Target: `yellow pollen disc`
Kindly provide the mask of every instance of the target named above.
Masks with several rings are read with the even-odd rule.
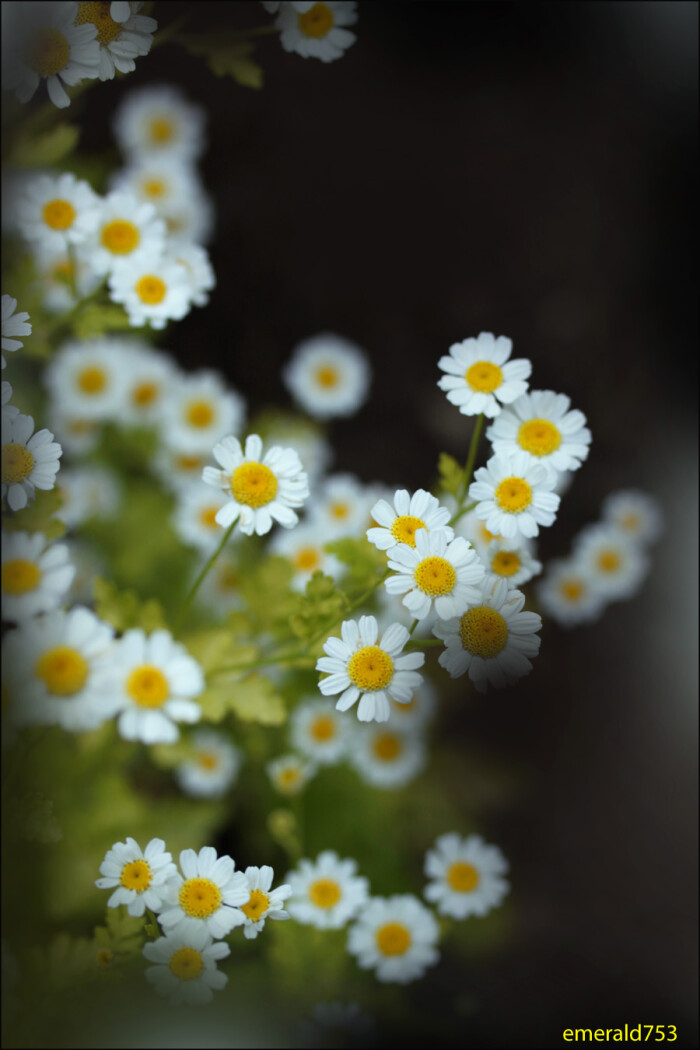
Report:
[[[292,768],[287,768],[278,773],[278,781],[282,787],[292,787],[299,779],[299,770]]]
[[[414,573],[414,577],[418,586],[423,592],[431,597],[441,596],[451,593],[455,585],[457,578],[456,570],[447,559],[437,556],[431,556],[422,560],[417,566]]]
[[[216,504],[203,509],[200,513],[199,518],[202,525],[207,528],[216,529],[220,527],[216,521],[216,515],[220,509]]]
[[[495,499],[500,509],[508,513],[519,513],[526,509],[532,502],[532,488],[524,479],[513,476],[507,478],[500,482],[495,491]]]
[[[187,423],[192,426],[198,428],[204,428],[211,425],[215,418],[215,412],[210,403],[206,401],[193,401],[188,404],[185,416]]]
[[[29,44],[24,56],[27,65],[41,76],[50,76],[59,73],[68,63],[70,56],[70,47],[65,37],[56,28],[39,28]]]
[[[35,673],[44,683],[49,692],[58,696],[70,696],[80,691],[87,679],[89,671],[89,667],[83,656],[76,650],[67,646],[57,646],[44,652],[37,662],[35,669]]]
[[[97,425],[90,421],[78,419],[74,419],[66,424],[67,428],[72,434],[81,435],[92,433],[95,429]],[[64,503],[66,496],[62,491],[64,498]]]
[[[62,231],[69,228],[74,222],[76,215],[73,205],[68,201],[61,199],[55,199],[45,204],[43,210],[43,219],[47,226],[53,230]]]
[[[574,602],[579,600],[582,596],[584,592],[584,586],[580,581],[573,579],[563,580],[560,584],[560,590],[563,596],[566,600]]]
[[[536,456],[543,456],[548,455],[557,450],[561,443],[562,437],[557,427],[547,420],[538,418],[523,423],[519,429],[517,439],[519,445],[526,451]]]
[[[465,378],[469,386],[476,392],[491,393],[500,386],[503,380],[503,374],[501,368],[488,361],[475,362],[465,373]]]
[[[421,528],[425,528],[425,523],[419,518],[408,515],[396,517],[391,527],[391,533],[394,539],[407,544],[412,547],[415,547],[415,532]]]
[[[148,888],[152,880],[152,875],[150,867],[144,859],[138,859],[134,861],[126,864],[122,870],[121,879],[121,884],[127,889],[132,889],[140,893]]]
[[[31,474],[35,461],[31,452],[23,445],[15,443],[9,443],[3,446],[1,456],[1,475],[3,484],[14,484],[23,481]]]
[[[160,707],[167,700],[170,691],[167,679],[159,669],[150,665],[142,665],[134,670],[128,678],[126,688],[130,696],[139,706],[149,708]]]
[[[387,923],[380,927],[376,933],[376,943],[379,951],[386,956],[394,956],[403,955],[409,948],[411,944],[411,935],[404,925],[400,923]]]
[[[488,606],[480,606],[469,610],[461,616],[459,632],[463,647],[474,655],[486,659],[493,658],[505,648],[508,640],[508,630],[506,622],[502,615],[497,611]]]
[[[294,559],[294,565],[297,570],[302,571],[310,571],[318,567],[320,559],[317,549],[312,547],[306,547],[299,550]]]
[[[349,507],[347,503],[343,502],[334,502],[330,504],[330,510],[331,516],[338,520],[342,520],[348,517],[349,513]]]
[[[139,407],[144,407],[149,405],[154,401],[157,396],[159,388],[156,383],[146,381],[135,386],[131,393],[131,399],[134,404]]]
[[[329,7],[324,2],[317,2],[308,12],[298,14],[298,26],[300,30],[305,36],[317,39],[326,36],[334,24],[334,19],[333,14]]]
[[[100,45],[107,45],[118,38],[124,26],[111,18],[110,11],[111,4],[107,2],[81,2],[75,24],[79,25],[89,22],[95,25],[97,29],[97,40]]]
[[[164,299],[167,292],[167,287],[164,281],[155,275],[144,275],[137,283],[135,287],[135,291],[143,303],[147,305],[159,305]]]
[[[377,734],[373,742],[372,747],[375,757],[382,761],[390,762],[396,760],[403,750],[403,745],[401,739],[395,734],[387,732]]]
[[[493,573],[505,577],[509,577],[515,574],[519,569],[521,564],[520,559],[517,553],[508,551],[499,551],[494,556],[492,560],[491,567]]]
[[[458,861],[450,865],[446,873],[446,880],[450,888],[458,892],[471,892],[476,888],[479,882],[479,872],[471,864],[462,861]]]
[[[181,454],[175,457],[174,462],[176,468],[182,471],[191,472],[197,471],[204,463],[203,457],[194,455]]]
[[[238,503],[258,508],[271,502],[277,494],[278,484],[276,477],[270,469],[262,463],[252,461],[241,464],[233,473],[230,485],[232,494]]]
[[[378,646],[367,646],[360,649],[353,654],[348,662],[347,671],[350,678],[355,685],[362,690],[369,691],[383,689],[391,682],[394,671],[393,661],[389,655]]]
[[[208,751],[203,751],[198,754],[197,759],[197,763],[204,769],[209,772],[210,772],[218,768],[219,764],[219,757],[214,752]]]
[[[199,977],[205,967],[202,958],[201,953],[195,949],[188,947],[184,947],[173,953],[169,963],[169,967],[174,976],[183,981],[193,980]]]
[[[629,512],[623,515],[622,515],[619,521],[620,526],[624,529],[633,532],[638,530],[640,523],[638,515],[633,512]]]
[[[180,889],[178,898],[180,906],[187,915],[196,918],[208,918],[221,907],[222,897],[219,887],[211,880],[204,878],[192,878],[185,881]]]
[[[171,120],[166,117],[159,117],[151,120],[148,129],[149,137],[153,143],[161,145],[171,141],[174,136],[174,128]]]
[[[140,244],[140,234],[138,228],[131,222],[124,220],[113,220],[105,225],[102,229],[101,238],[102,245],[110,252],[117,255],[125,255],[130,253]]]
[[[336,734],[336,725],[334,720],[328,716],[319,716],[310,724],[309,732],[312,738],[318,742],[324,742],[333,739]]]
[[[621,560],[619,553],[612,549],[607,549],[599,552],[597,559],[598,568],[602,571],[608,573],[616,572],[620,568]]]
[[[338,381],[338,374],[335,368],[328,366],[324,366],[316,369],[316,380],[320,387],[331,388],[337,385]]]
[[[92,366],[82,370],[78,375],[77,380],[77,384],[82,392],[90,395],[100,393],[107,385],[107,378],[102,368]]]
[[[106,969],[111,967],[114,957],[113,953],[110,949],[102,948],[98,950],[96,957],[96,962],[98,967],[102,969]]]
[[[14,596],[23,594],[29,591],[35,590],[39,583],[42,575],[41,571],[35,563],[24,559],[16,559],[6,562],[2,565],[1,584],[2,592]]]
[[[145,179],[142,183],[143,194],[151,198],[160,198],[164,195],[166,188],[165,183],[159,179]]]
[[[333,907],[341,898],[341,890],[337,883],[331,879],[323,878],[317,880],[309,886],[308,896],[311,902],[317,907],[325,909]]]
[[[252,890],[248,902],[240,907],[248,919],[254,922],[259,920],[265,913],[269,906],[269,899],[267,895],[260,890]]]

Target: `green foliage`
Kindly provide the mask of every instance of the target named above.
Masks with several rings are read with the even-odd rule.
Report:
[[[144,601],[133,591],[121,591],[111,582],[97,577],[93,582],[93,591],[96,603],[95,608],[97,615],[121,632],[131,628],[141,628],[148,632],[167,626],[163,610],[159,602],[154,599]]]
[[[364,592],[376,583],[378,577],[386,568],[386,553],[379,550],[364,537],[356,538],[347,538],[331,541],[324,545],[326,551],[332,554],[347,567],[348,571],[343,581],[344,586],[347,591],[354,594]]]
[[[280,725],[286,720],[287,712],[283,698],[277,693],[274,683],[269,679],[257,673],[252,673],[245,678],[230,685],[228,703],[229,707],[241,720],[258,722],[264,725]]]
[[[192,54],[204,57],[210,70],[217,76],[230,76],[241,86],[258,89],[263,86],[264,75],[263,70],[251,57],[255,48],[254,43],[243,39],[229,31],[223,30],[216,33],[181,36],[180,41]]]
[[[54,811],[54,802],[38,791],[30,791],[20,798],[17,808],[13,815],[16,822],[18,834],[28,841],[34,841],[44,844],[58,842],[62,837],[62,832]]]
[[[125,906],[121,904],[118,908],[106,908],[106,925],[94,927],[95,943],[98,948],[104,948],[110,951],[116,956],[132,956],[140,953],[144,938],[144,919],[129,915]]]
[[[441,452],[439,458],[438,465],[438,469],[440,480],[440,485],[442,490],[455,496],[459,492],[464,480],[464,471],[456,459],[445,452]]]
[[[72,327],[76,336],[81,339],[89,339],[114,330],[126,330],[131,328],[129,316],[121,305],[110,303],[100,303],[94,302],[87,305],[77,313],[72,322]]]
[[[333,579],[316,569],[306,586],[305,594],[297,596],[296,609],[290,617],[289,626],[296,637],[307,642],[328,630],[341,618],[343,612],[349,605],[346,595],[337,588]]]
[[[271,631],[285,635],[288,633],[288,622],[296,603],[296,596],[290,592],[289,586],[294,570],[289,560],[280,556],[271,555],[259,560],[255,558],[243,559],[239,569],[240,577],[239,589],[251,618],[251,629]]]
[[[6,531],[14,531],[41,532],[50,540],[56,539],[64,534],[66,530],[64,523],[57,518],[53,517],[62,504],[62,498],[58,488],[50,490],[36,490],[34,500],[21,510],[3,516],[2,528]]]
[[[46,992],[57,991],[66,992],[82,986],[86,980],[97,977],[98,972],[95,962],[95,951],[93,943],[85,938],[76,938],[62,931],[46,946],[35,947],[28,950],[23,961],[23,970],[28,981]]]
[[[45,167],[57,164],[75,149],[80,135],[80,128],[76,125],[62,123],[39,135],[30,132],[20,135],[14,144],[8,159],[10,165],[20,167]]]

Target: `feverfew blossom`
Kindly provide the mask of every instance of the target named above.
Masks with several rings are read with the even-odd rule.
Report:
[[[125,74],[135,70],[134,58],[148,54],[152,45],[154,33],[158,24],[155,19],[137,13],[144,4],[139,0],[135,2],[119,4],[97,3],[79,3],[76,24],[94,24],[97,30],[97,39],[99,46],[99,80],[104,81],[114,78],[116,71]],[[114,6],[123,8],[118,13],[128,17],[115,18],[111,10]]]
[[[302,924],[312,925],[320,929],[337,929],[342,927],[358,913],[369,897],[369,883],[365,877],[357,875],[357,862],[353,859],[341,859],[334,850],[323,850],[314,861],[305,858],[299,861],[297,868],[287,874],[286,878],[291,890],[291,896],[287,905],[287,909],[291,917]]]
[[[358,536],[366,529],[368,514],[368,503],[366,489],[354,475],[344,473],[327,476],[313,495],[308,506],[308,521],[330,540],[348,536]]]
[[[332,333],[323,333],[303,342],[296,347],[291,360],[282,372],[285,384],[301,407],[313,417],[321,420],[350,415],[357,411],[366,398],[370,380],[370,369],[364,352],[355,344]]]
[[[554,479],[543,465],[530,463],[531,457],[524,451],[512,456],[492,456],[484,467],[477,469],[469,489],[469,499],[478,501],[475,510],[476,516],[483,520],[491,533],[511,539],[520,534],[528,538],[539,535],[539,526],[549,526],[554,522],[561,498],[554,493]]]
[[[291,918],[283,906],[292,891],[288,883],[271,890],[274,872],[268,864],[261,867],[248,866],[245,871],[249,894],[248,900],[239,907],[245,918],[244,935],[247,939],[255,939],[265,926],[266,919],[283,920]]]
[[[15,313],[17,306],[17,300],[4,293],[1,300],[1,343],[2,351],[14,352],[24,345],[18,336],[24,337],[31,334],[32,327],[29,323],[29,313],[25,311]],[[2,368],[6,368],[6,360],[2,354]]]
[[[614,525],[599,523],[587,527],[580,532],[574,543],[573,556],[586,573],[592,587],[608,601],[627,599],[638,590],[648,570],[648,559],[645,549],[627,533],[622,532]]]
[[[131,192],[113,191],[102,201],[94,235],[91,241],[91,264],[94,270],[101,274],[113,273],[118,266],[140,258],[141,253],[147,253],[149,257],[156,257],[164,251],[166,239],[166,229],[164,221],[158,217],[154,204],[139,201]]]
[[[114,889],[107,902],[109,908],[125,905],[128,913],[136,917],[142,916],[147,908],[157,914],[161,910],[165,885],[177,872],[170,852],[165,852],[165,841],[157,838],[151,840],[143,851],[133,838],[128,837],[125,842],[118,842],[107,852],[99,870],[102,876],[94,882],[99,889]]]
[[[346,722],[330,703],[324,699],[315,698],[301,702],[290,717],[290,740],[292,745],[313,761],[321,765],[331,765],[337,763],[345,754],[347,742]]]
[[[166,252],[154,247],[148,247],[133,254],[128,260],[117,263],[109,277],[109,289],[112,300],[123,305],[132,326],[148,325],[157,330],[163,329],[168,320],[180,320],[189,312],[192,302],[190,281],[186,267]]]
[[[509,457],[521,451],[526,453],[530,462],[543,464],[552,476],[564,471],[571,471],[579,468],[588,455],[591,438],[590,430],[585,426],[586,418],[582,412],[570,409],[570,399],[566,395],[548,391],[531,391],[520,397],[500,413],[485,433],[496,454]]]
[[[222,990],[229,978],[217,969],[217,962],[230,955],[230,946],[222,941],[214,941],[205,928],[200,929],[190,925],[144,945],[143,954],[153,965],[146,969],[145,975],[158,994],[168,999],[171,1004],[199,1005],[209,1003],[213,997],[213,990]]]
[[[64,599],[75,574],[75,567],[70,563],[68,547],[63,544],[50,544],[42,533],[14,532],[2,532],[2,572],[1,581],[2,603],[2,619],[8,621],[19,621],[57,608]]]
[[[303,591],[314,573],[318,571],[335,579],[341,575],[344,566],[335,557],[324,550],[324,545],[328,538],[323,529],[309,522],[303,523],[292,531],[278,532],[271,542],[269,548],[270,554],[276,554],[289,559],[295,571],[289,586],[296,590]]]
[[[242,759],[241,752],[223,735],[214,731],[203,729],[193,733],[189,741],[192,752],[191,756],[183,761],[175,768],[174,775],[183,792],[193,797],[202,798],[221,797],[235,781]]]
[[[204,145],[205,110],[186,101],[179,89],[170,85],[150,85],[128,93],[119,107],[114,118],[114,130],[118,145],[130,159],[137,161],[153,157],[176,157],[183,161],[193,161],[197,159]]]
[[[163,407],[162,420],[162,432],[165,443],[171,448],[190,454],[210,451],[216,442],[222,440],[225,435],[239,433],[244,423],[245,405],[242,397],[230,387],[218,372],[211,370],[201,370],[196,372],[181,374],[173,379],[168,397]]]
[[[394,715],[392,706],[391,724],[386,726],[373,724],[356,728],[351,744],[348,748],[348,761],[367,783],[382,789],[397,789],[409,783],[423,771],[427,761],[427,752],[424,736],[413,726],[402,727]]]
[[[176,872],[168,882],[163,909],[159,917],[160,924],[166,932],[170,933],[198,925],[208,934],[217,939],[225,937],[234,928],[247,920],[240,907],[249,900],[248,881],[243,873],[235,870],[235,862],[227,855],[217,858],[217,852],[213,847],[205,846],[197,853],[192,849],[183,850],[180,854],[180,866],[182,873]]]
[[[315,763],[294,754],[288,754],[277,757],[266,764],[266,771],[275,789],[281,794],[287,796],[293,796],[300,793],[309,781],[315,774],[318,768]]]
[[[451,515],[448,509],[440,505],[437,499],[425,490],[419,488],[411,497],[406,489],[399,489],[394,493],[393,506],[383,499],[375,503],[371,510],[371,516],[378,526],[367,529],[367,539],[380,550],[389,551],[400,542],[414,548],[416,530],[422,529],[428,533],[442,532],[448,542],[452,540],[454,533],[448,523]]]
[[[61,251],[72,245],[85,244],[93,234],[98,224],[100,212],[100,200],[86,181],[77,179],[71,172],[58,175],[38,175],[29,179],[20,194],[16,205],[18,226],[21,234],[35,246],[38,251]]]
[[[466,415],[477,415],[482,413],[491,418],[498,416],[503,404],[509,404],[526,392],[532,365],[528,359],[509,360],[512,349],[512,341],[504,336],[495,337],[492,333],[483,332],[476,338],[469,338],[450,347],[449,354],[440,358],[438,363],[441,370],[447,374],[438,381],[438,386],[447,393],[447,399]]]
[[[544,576],[537,584],[537,598],[544,614],[562,626],[570,627],[597,620],[601,615],[606,603],[604,595],[596,588],[589,569],[575,558],[550,560],[547,564]]]
[[[609,494],[603,502],[602,511],[603,521],[615,526],[619,531],[643,545],[649,544],[656,540],[661,533],[663,526],[661,510],[657,501],[647,493],[635,490],[623,490]]]
[[[60,445],[53,441],[53,435],[47,428],[34,432],[34,422],[32,417],[20,413],[13,415],[2,413],[2,440],[1,461],[2,495],[12,511],[22,510],[34,497],[35,489],[51,490],[54,486],[62,450]]]
[[[348,951],[356,956],[358,965],[363,969],[374,969],[378,981],[406,984],[423,976],[427,968],[437,963],[439,956],[436,946],[439,936],[439,928],[435,917],[415,896],[407,894],[373,898],[364,906],[350,930],[348,938]]]
[[[88,340],[71,340],[61,345],[49,362],[44,372],[44,380],[54,406],[59,407],[62,414],[76,418],[98,422],[118,418],[123,407],[129,375],[127,364],[128,342],[119,336],[104,336]]]
[[[483,916],[501,903],[510,888],[504,874],[508,871],[508,864],[500,850],[495,846],[486,844],[480,836],[474,834],[462,839],[457,833],[447,833],[437,838],[434,848],[425,855],[425,874],[431,879],[424,892],[426,899],[437,906],[438,913],[462,920],[471,915]]]
[[[437,615],[445,619],[458,615],[480,597],[478,586],[486,572],[474,548],[461,536],[448,543],[445,533],[438,531],[430,534],[422,527],[414,533],[414,545],[400,543],[389,551],[388,567],[396,573],[384,581],[388,594],[403,595],[402,603],[416,620],[423,620],[434,606]]]

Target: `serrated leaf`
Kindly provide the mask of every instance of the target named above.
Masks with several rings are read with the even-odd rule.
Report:
[[[162,606],[154,599],[144,601],[132,590],[121,591],[111,582],[97,577],[93,582],[93,592],[96,604],[95,609],[97,615],[120,631],[138,627],[148,632],[167,626]]]
[[[264,725],[280,725],[287,719],[287,711],[283,699],[277,692],[274,684],[269,678],[253,672],[245,678],[230,684],[228,688],[228,706],[241,720],[257,722]]]
[[[80,134],[80,128],[76,125],[61,123],[44,134],[21,137],[13,149],[9,160],[10,164],[19,167],[44,167],[56,164],[73,151],[77,144]]]
[[[463,482],[464,474],[463,469],[455,458],[444,452],[441,452],[439,457],[438,466],[438,470],[440,477],[440,483],[442,490],[453,495],[457,494]]]

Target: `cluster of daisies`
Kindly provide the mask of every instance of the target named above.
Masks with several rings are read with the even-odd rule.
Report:
[[[327,848],[314,859],[304,858],[286,875],[284,883],[273,888],[274,872],[270,866],[250,866],[239,872],[231,856],[219,856],[212,846],[181,851],[178,868],[161,839],[152,839],[143,850],[132,837],[117,843],[105,854],[95,886],[112,891],[107,903],[109,907],[125,906],[129,915],[156,917],[162,935],[144,945],[143,954],[151,964],[145,975],[158,993],[174,1003],[206,1004],[227,982],[227,976],[219,971],[216,964],[231,953],[225,938],[240,925],[246,939],[256,938],[268,921],[289,919],[324,930],[348,928],[347,949],[362,969],[373,970],[378,980],[405,984],[419,978],[440,959],[437,945],[441,931],[434,912],[415,895],[371,896],[368,878],[358,874],[357,862]],[[475,834],[465,838],[454,832],[441,835],[425,856],[424,870],[428,880],[423,896],[440,916],[463,920],[471,916],[482,916],[501,904],[508,891],[508,865],[500,850]]]

